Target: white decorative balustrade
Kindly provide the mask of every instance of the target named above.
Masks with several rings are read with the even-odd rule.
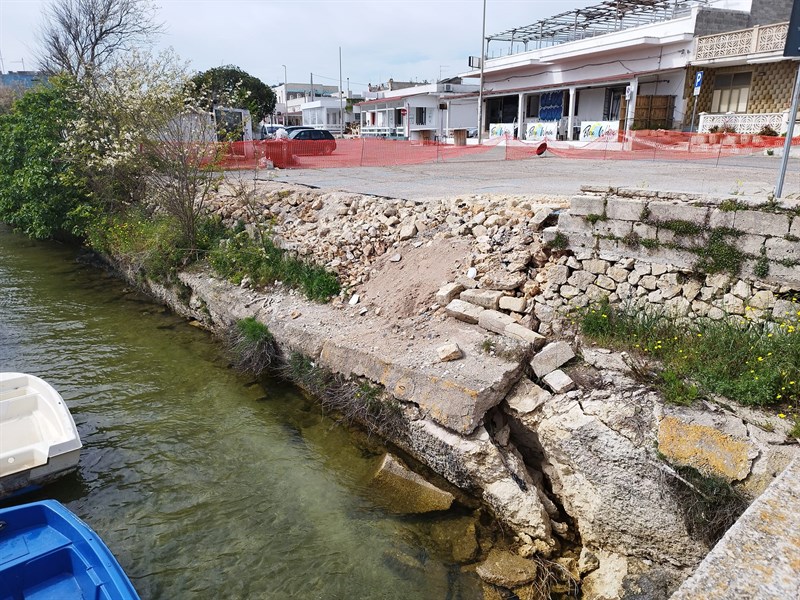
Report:
[[[753,54],[783,51],[788,31],[788,22],[763,26],[757,26],[753,28],[700,37],[697,42],[696,61],[720,59]]]
[[[767,125],[778,133],[785,132],[787,128],[788,118],[788,112],[781,113],[745,114],[715,114],[701,113],[698,128],[698,133],[708,133],[711,128],[716,127],[720,129],[731,128],[738,134],[757,134]]]

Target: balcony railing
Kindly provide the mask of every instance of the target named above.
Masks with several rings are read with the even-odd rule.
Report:
[[[753,28],[700,37],[697,44],[695,61],[704,61],[780,51],[784,48],[788,31],[788,22],[763,26],[757,26]]]
[[[701,113],[698,126],[698,133],[708,133],[711,128],[716,127],[720,129],[730,128],[740,134],[758,134],[766,125],[779,133],[787,131],[788,119],[788,111],[781,113],[741,114],[715,114]]]

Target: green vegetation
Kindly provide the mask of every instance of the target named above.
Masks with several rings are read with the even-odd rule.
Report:
[[[604,221],[607,220],[607,216],[603,214],[604,215],[596,214],[590,214],[585,216],[585,219],[590,223],[594,225],[595,224],[600,221]]]
[[[567,236],[560,232],[557,232],[554,237],[554,238],[549,244],[549,248],[556,250],[563,250],[569,247],[569,240]]]
[[[203,107],[208,110],[215,106],[230,106],[247,108],[250,112],[254,123],[260,121],[263,117],[272,113],[276,102],[276,97],[272,89],[257,78],[251,75],[234,65],[227,65],[213,68],[195,75],[191,80],[190,93],[197,93],[198,99]]]
[[[739,272],[746,256],[727,240],[731,237],[739,237],[740,232],[727,228],[719,227],[711,231],[707,244],[703,246],[699,246],[692,249],[699,257],[695,266],[701,272],[711,274],[726,272],[736,276]]]
[[[268,327],[251,316],[238,321],[229,329],[227,337],[227,344],[233,356],[234,366],[238,369],[258,376],[271,365],[277,356],[277,347],[273,336]]]
[[[677,235],[692,236],[699,235],[704,231],[703,227],[689,221],[681,220],[666,220],[658,223],[659,228],[663,228],[672,231]]]
[[[260,236],[261,240],[255,240],[245,231],[231,232],[230,237],[222,240],[209,256],[209,262],[217,273],[235,283],[239,283],[247,276],[254,285],[265,285],[280,281],[301,290],[308,299],[319,301],[325,301],[340,292],[340,285],[335,274],[320,266],[296,257],[276,246],[269,236]]]
[[[668,400],[679,403],[689,403],[703,394],[719,394],[745,405],[800,407],[800,333],[798,329],[798,315],[784,322],[741,323],[731,318],[715,321],[707,319],[688,324],[683,320],[677,320],[652,310],[635,310],[631,307],[614,307],[605,302],[584,311],[581,320],[581,331],[596,342],[631,351],[640,356],[657,359],[656,373],[648,372],[649,379],[663,391]]]
[[[89,198],[89,191],[79,169],[64,155],[62,130],[77,113],[78,107],[70,98],[70,82],[56,77],[51,85],[31,90],[15,103],[12,111],[0,117],[0,220],[32,237],[40,239],[83,234],[86,220],[96,211]]]
[[[688,466],[671,466],[677,476],[669,479],[671,489],[683,511],[684,521],[691,534],[705,542],[708,547],[712,547],[736,521],[749,505],[749,500],[744,494],[722,478],[707,476]]]

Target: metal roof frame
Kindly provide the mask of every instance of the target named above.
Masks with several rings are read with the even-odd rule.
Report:
[[[604,0],[598,4],[558,14],[525,26],[512,29],[486,37],[487,43],[493,41],[505,41],[524,44],[527,52],[529,43],[534,42],[537,48],[551,46],[605,34],[650,23],[669,20],[688,13],[694,6],[707,4],[709,0]]]

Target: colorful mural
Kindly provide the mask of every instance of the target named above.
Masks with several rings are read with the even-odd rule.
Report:
[[[556,139],[558,131],[558,121],[554,122],[540,122],[528,123],[526,126],[526,130],[525,139],[530,140]]]
[[[581,125],[579,141],[587,141],[596,140],[602,138],[617,138],[619,127],[619,121],[583,121]]]

